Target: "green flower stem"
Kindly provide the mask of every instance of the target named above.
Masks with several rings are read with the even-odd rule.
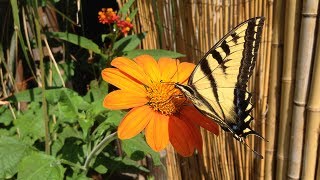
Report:
[[[60,162],[63,164],[69,165],[69,166],[77,168],[77,169],[86,170],[83,166],[79,165],[64,159],[60,159]]]
[[[83,168],[84,166],[84,169],[88,170],[89,166],[90,163],[92,159],[100,153],[104,148],[106,146],[112,141],[115,139],[116,139],[117,132],[115,132],[107,136],[98,144],[93,149],[88,156],[85,162]]]
[[[42,107],[44,120],[45,136],[45,150],[46,154],[50,155],[50,147],[51,139],[50,141],[49,122],[48,111],[47,107],[47,103],[45,94],[46,90],[45,73],[44,62],[43,58],[42,45],[42,40],[41,35],[42,37],[41,30],[41,26],[38,18],[35,18],[35,23],[37,39],[37,43],[40,60],[41,81],[42,97]]]
[[[118,37],[118,33],[119,33],[118,29],[114,27],[116,27],[117,26],[109,26],[111,30],[111,34],[112,32],[113,34],[110,39],[111,39],[111,43],[109,48],[107,49],[108,61],[109,63],[112,60],[115,54],[114,55],[113,47],[115,42]],[[114,28],[117,29],[114,32]]]

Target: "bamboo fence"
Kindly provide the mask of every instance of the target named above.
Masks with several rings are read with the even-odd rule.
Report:
[[[159,48],[177,51],[186,55],[182,60],[196,63],[221,37],[238,24],[252,17],[262,16],[266,18],[259,55],[254,74],[249,82],[249,86],[255,97],[255,109],[253,113],[255,121],[250,125],[269,141],[268,142],[252,137],[248,138],[249,145],[265,157],[261,161],[249,150],[238,142],[228,133],[221,132],[220,136],[215,136],[203,130],[202,134],[204,142],[203,153],[189,158],[184,158],[177,155],[172,147],[166,148],[166,175],[164,179],[299,179],[320,179],[320,145],[319,141],[320,125],[320,84],[320,37],[319,4],[319,0],[292,0],[288,1],[274,0],[160,0],[137,0],[133,7],[138,9],[138,14],[134,22],[138,32],[147,30],[148,34],[143,41],[142,48],[147,49],[154,49]],[[120,6],[127,0],[118,0]]]

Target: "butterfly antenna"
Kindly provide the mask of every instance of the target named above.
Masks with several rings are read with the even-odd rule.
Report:
[[[267,142],[270,142],[267,140],[258,133],[255,131],[251,129],[251,133],[250,134],[254,135]]]
[[[174,85],[176,83],[174,82],[165,82],[162,80],[160,80],[160,83],[162,83],[170,85]]]
[[[176,69],[177,77],[176,75],[177,79],[177,80],[175,81],[179,83],[178,79],[179,80],[178,74],[179,76],[178,69],[178,60],[176,60]]]
[[[261,159],[263,159],[263,156],[261,154],[254,150],[243,140],[242,143],[245,144],[247,148],[248,148],[253,152]]]

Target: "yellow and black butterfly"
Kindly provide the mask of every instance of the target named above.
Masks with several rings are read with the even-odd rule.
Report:
[[[232,133],[235,139],[248,146],[243,139],[248,135],[252,134],[262,138],[257,132],[251,129],[249,125],[253,118],[250,114],[253,107],[251,103],[252,94],[247,89],[247,83],[253,72],[255,65],[265,17],[255,17],[240,24],[227,34],[206,53],[195,68],[190,77],[187,85],[175,83],[175,87],[181,90],[184,94],[200,112],[218,123],[222,129]],[[260,154],[253,150],[253,151],[262,158]]]

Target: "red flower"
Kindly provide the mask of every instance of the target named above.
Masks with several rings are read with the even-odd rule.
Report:
[[[112,8],[103,8],[101,9],[103,10],[99,11],[98,16],[99,22],[103,24],[111,24],[117,22],[119,20],[119,16],[114,12]]]
[[[131,25],[131,20],[128,16],[125,20],[119,20],[117,23],[118,28],[119,28],[124,35],[126,35],[133,27],[132,23]]]

